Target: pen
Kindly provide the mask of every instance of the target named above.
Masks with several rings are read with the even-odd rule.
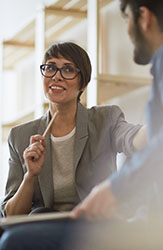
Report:
[[[51,127],[52,123],[53,123],[58,112],[55,112],[48,125],[43,134],[43,137],[47,137],[46,136]]]

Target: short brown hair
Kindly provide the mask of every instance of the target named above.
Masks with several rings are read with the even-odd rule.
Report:
[[[81,78],[80,85],[80,89],[85,88],[88,84],[91,78],[92,67],[91,64],[89,57],[86,51],[78,45],[72,42],[64,42],[62,43],[57,43],[53,44],[49,47],[45,53],[43,60],[43,63],[45,63],[51,58],[57,58],[61,55],[65,58],[71,61],[75,64],[76,67],[80,69],[80,74]]]

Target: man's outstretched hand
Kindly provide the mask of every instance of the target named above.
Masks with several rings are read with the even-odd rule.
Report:
[[[97,219],[110,218],[116,214],[117,208],[117,201],[110,189],[110,185],[108,180],[107,180],[105,181],[104,181],[100,184],[94,187],[90,193],[78,206],[73,209],[72,214],[72,218],[76,218],[82,215],[83,215],[90,219]]]

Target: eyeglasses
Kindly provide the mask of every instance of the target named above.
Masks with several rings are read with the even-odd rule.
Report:
[[[71,80],[75,78],[78,74],[80,71],[81,70],[77,68],[70,65],[65,66],[61,68],[59,68],[56,66],[52,64],[42,64],[44,65],[40,65],[41,74],[45,77],[49,78],[53,78],[57,73],[59,70],[60,72],[60,73],[63,79]]]

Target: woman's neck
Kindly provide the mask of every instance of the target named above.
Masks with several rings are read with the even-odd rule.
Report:
[[[50,111],[52,116],[57,111],[58,113],[52,125],[51,129],[51,133],[56,137],[61,137],[66,135],[72,131],[76,125],[76,117],[77,107],[77,103],[74,105],[56,105],[52,107],[50,107]]]

